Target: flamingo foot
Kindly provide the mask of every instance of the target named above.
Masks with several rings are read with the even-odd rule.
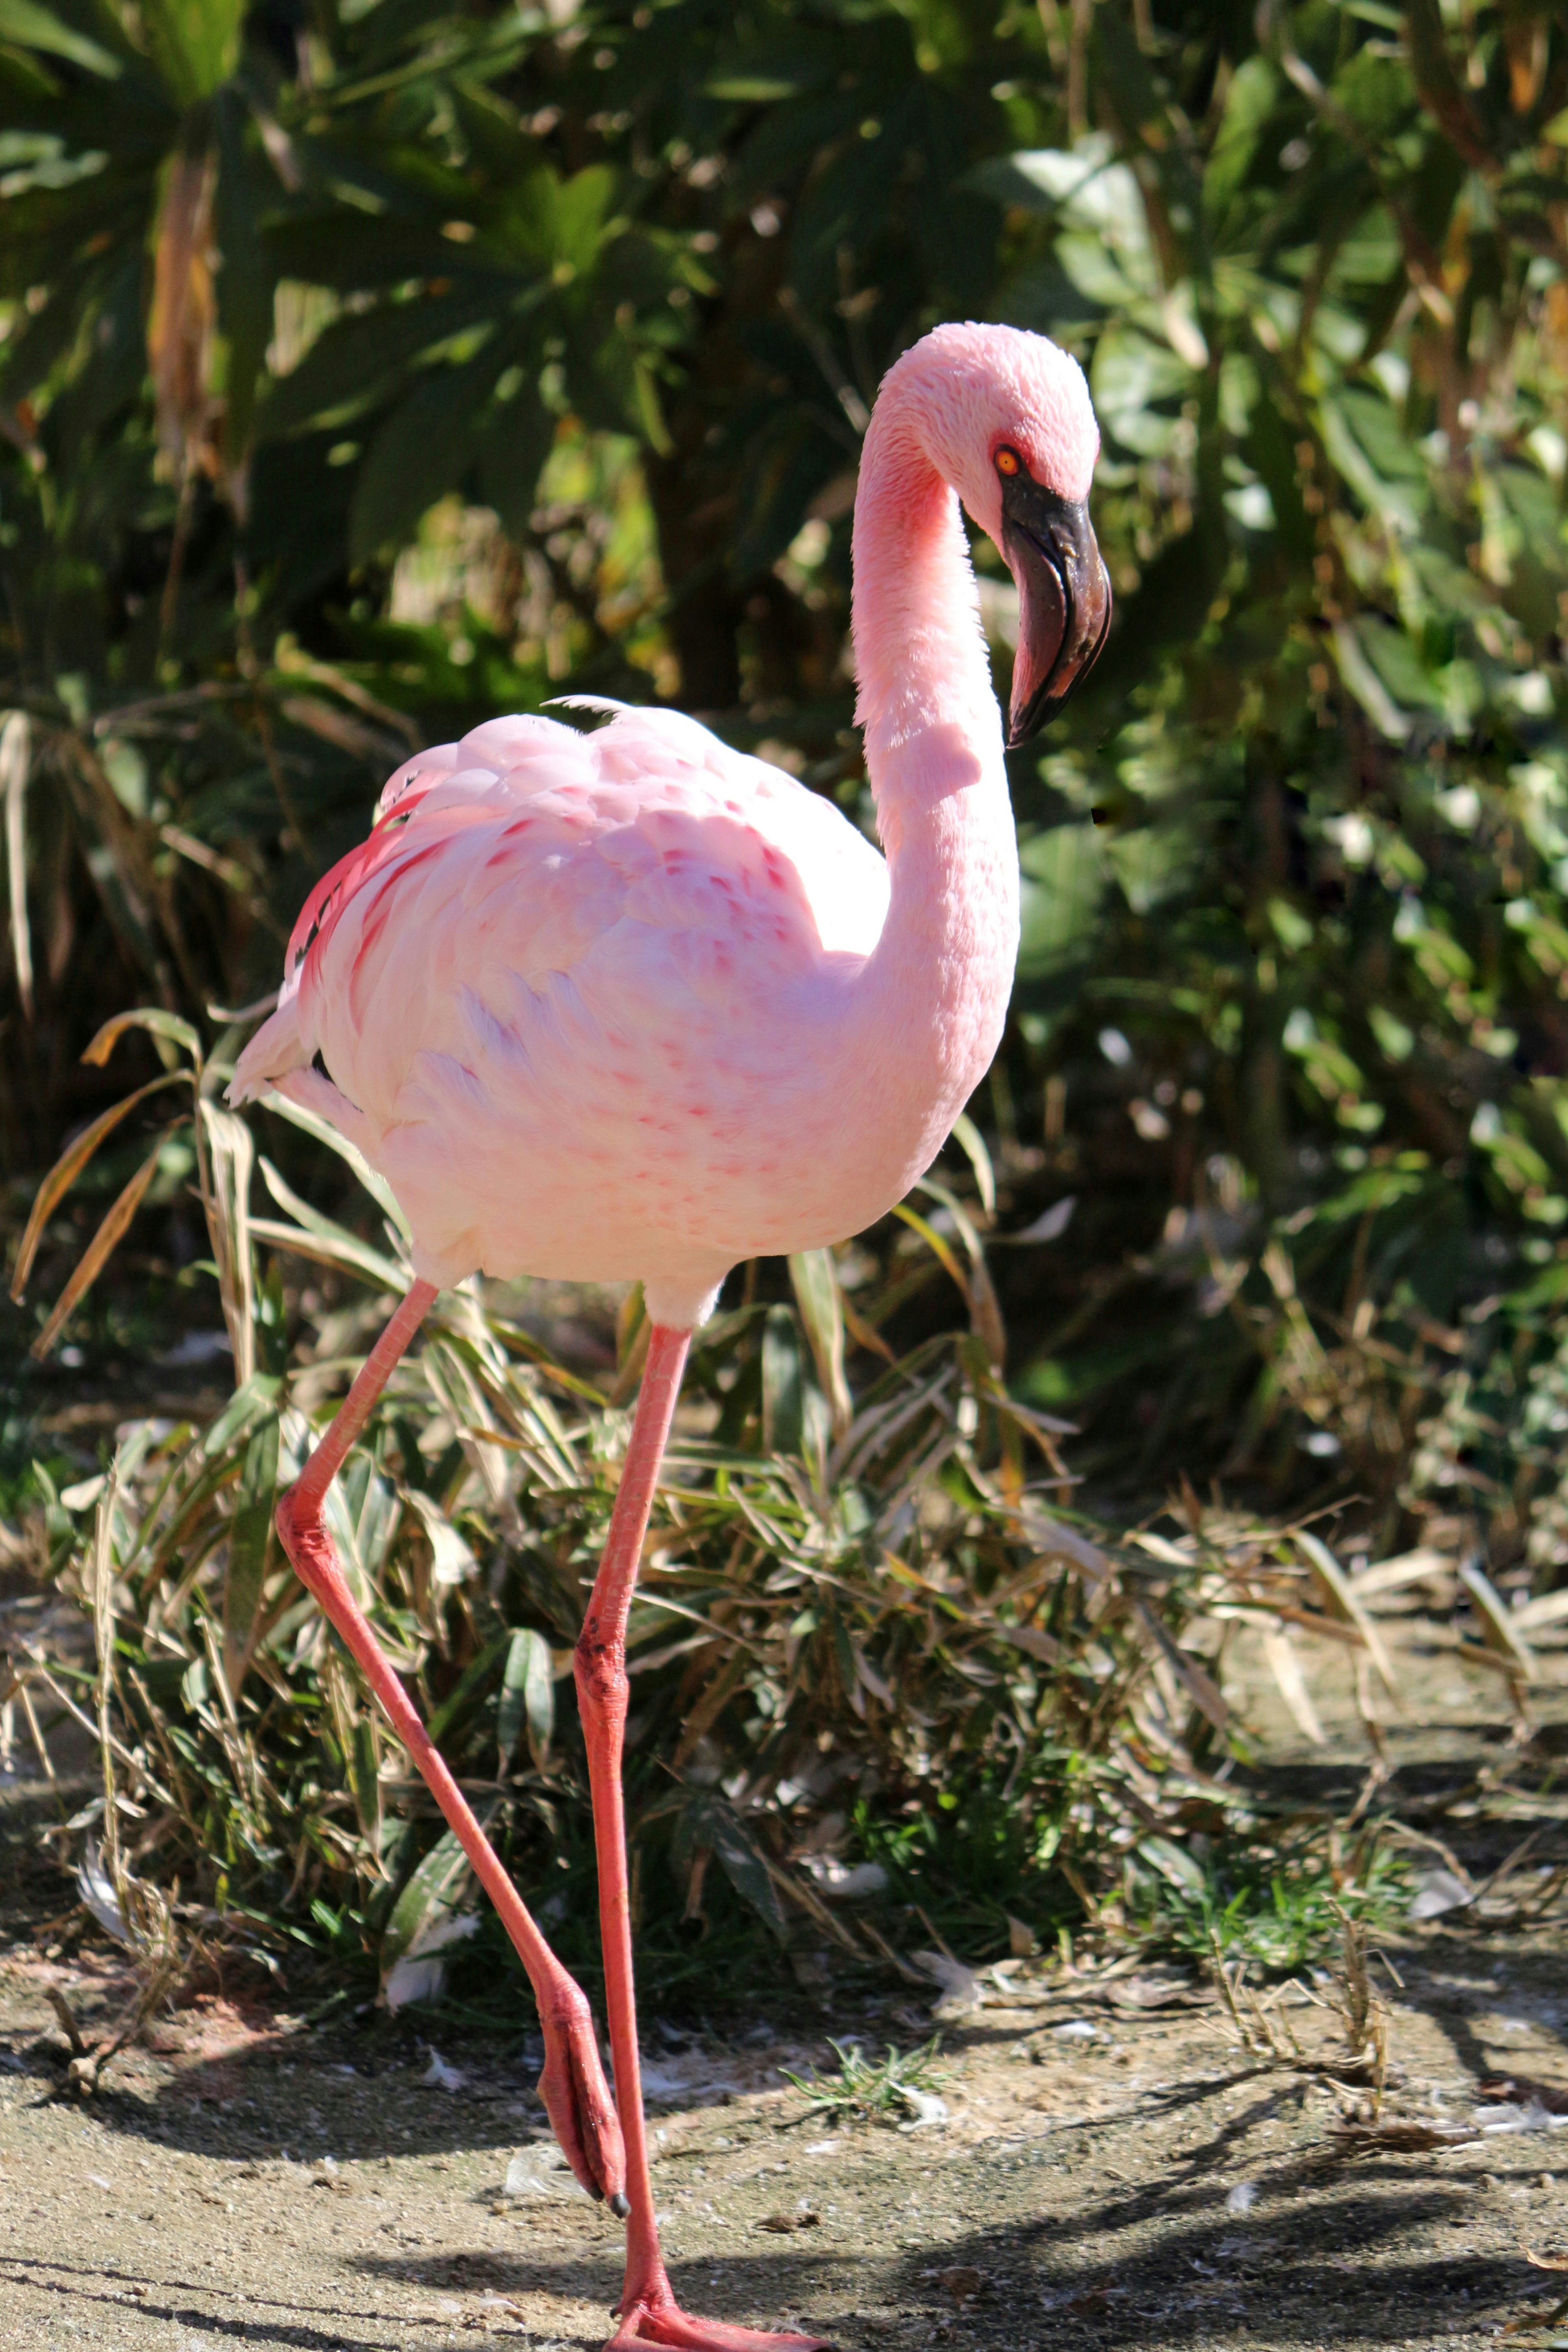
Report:
[[[674,2347],[674,2352],[833,2352],[827,2339],[796,2334],[758,2330],[730,2323],[705,2320],[688,2315],[677,2304],[668,2280],[660,2267],[642,2292],[629,2293],[620,2310],[620,2324],[604,2352],[637,2352],[649,2345]]]
[[[616,2216],[625,2220],[630,2210],[626,2192],[626,2159],[621,2127],[599,2057],[589,2004],[575,1984],[567,1979],[548,2008],[540,2003],[546,2059],[537,2087],[558,2143],[580,2185],[595,2199],[604,2199]]]

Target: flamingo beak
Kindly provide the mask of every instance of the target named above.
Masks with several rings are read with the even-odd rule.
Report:
[[[1019,592],[1019,626],[1006,733],[1008,749],[1021,745],[1055,717],[1092,667],[1106,639],[1111,614],[1110,584],[1089,520],[1087,502],[1065,500],[1022,471],[1003,479],[1002,551]]]

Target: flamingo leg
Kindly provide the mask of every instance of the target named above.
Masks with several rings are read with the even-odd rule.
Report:
[[[586,1748],[594,1813],[606,2008],[630,2202],[626,2279],[618,2327],[605,2352],[633,2352],[648,2343],[681,2348],[681,2352],[827,2352],[823,2339],[761,2331],[690,2317],[678,2305],[661,2257],[648,2165],[635,2000],[622,1767],[629,1685],[626,1664],[626,1630],[658,1476],[678,1398],[691,1333],[654,1325],[630,1440],[604,1554],[575,1651],[574,1674]]]
[[[521,1958],[535,1996],[545,2043],[545,2063],[538,2087],[561,2147],[583,2188],[623,2216],[626,2209],[625,2153],[617,2118],[600,2062],[587,1999],[549,1948],[427,1732],[351,1591],[321,1517],[326,1490],[437,1294],[435,1286],[417,1280],[399,1306],[367,1359],[330,1428],[278,1507],[277,1529],[294,1569],[344,1642],[466,1853]]]

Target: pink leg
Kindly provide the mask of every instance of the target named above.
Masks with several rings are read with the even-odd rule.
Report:
[[[676,1404],[691,1334],[655,1325],[651,1337],[635,1420],[605,1548],[575,1652],[575,1672],[594,1809],[606,2005],[630,2203],[626,2284],[618,2327],[607,2352],[624,2352],[651,2343],[698,2352],[826,2352],[822,2339],[775,2334],[689,2317],[676,2303],[660,2254],[647,2158],[635,2002],[626,1852],[621,1769],[629,1685],[624,1659],[626,1629],[658,1476]]]
[[[434,1285],[416,1282],[381,1335],[328,1432],[278,1507],[277,1528],[291,1564],[345,1643],[467,1853],[522,1961],[537,2002],[545,2044],[545,2063],[539,2087],[558,2140],[583,2188],[626,2214],[626,2164],[620,2129],[598,2055],[586,1997],[551,1952],[438,1752],[350,1591],[320,1514],[327,1488],[437,1293]]]

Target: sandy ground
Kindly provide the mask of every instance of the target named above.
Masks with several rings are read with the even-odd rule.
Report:
[[[840,2345],[992,2347],[1402,2347],[1480,2343],[1547,2311],[1568,2288],[1525,2256],[1568,2256],[1568,2142],[1528,2084],[1568,2096],[1568,1927],[1486,1928],[1455,1913],[1383,1939],[1404,1983],[1387,1981],[1392,2065],[1384,2116],[1451,2127],[1483,2123],[1469,2145],[1350,2155],[1334,2137],[1365,2095],[1327,2073],[1262,2063],[1240,2049],[1213,1998],[1147,1969],[1108,1982],[1061,1975],[984,1979],[984,2004],[944,2027],[945,2115],[910,2127],[812,2123],[777,2070],[831,2063],[826,2033],[908,2046],[931,2031],[928,2002],[910,1990],[872,2009],[825,1996],[816,2022],[789,2030],[728,2002],[700,2034],[648,2033],[658,2198],[676,2291],[694,2311],[756,2325],[805,2324]],[[326,2352],[456,2352],[487,2335],[544,2347],[599,2345],[619,2285],[621,2228],[554,2164],[525,2059],[498,2067],[483,2045],[442,2041],[447,2088],[416,2023],[368,2014],[320,2028],[212,1996],[164,2023],[85,2104],[67,2097],[51,1982],[89,2025],[122,1999],[110,1955],[66,1957],[47,1928],[15,1916],[0,1974],[0,2346],[206,2352],[226,2344]],[[1535,1832],[1528,1870],[1568,1854],[1568,1796],[1553,1793],[1568,1691],[1548,1694],[1545,1738],[1520,1757],[1497,1683],[1461,1667],[1447,1631],[1407,1619],[1389,1627],[1419,1711],[1387,1729],[1399,1795],[1480,1872]],[[1310,1796],[1352,1797],[1363,1759],[1344,1689],[1318,1687],[1331,1749],[1303,1753],[1241,1658],[1233,1691],[1260,1725],[1269,1778]],[[1333,2064],[1331,2021],[1303,2000],[1289,2013],[1305,2050]],[[1521,2086],[1512,2105],[1478,2095],[1497,2076]],[[1568,2327],[1524,2332],[1525,2344],[1568,2344]]]

